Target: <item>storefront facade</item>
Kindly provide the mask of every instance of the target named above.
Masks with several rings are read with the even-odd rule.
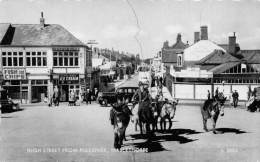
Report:
[[[54,86],[58,86],[60,93],[61,101],[68,101],[68,95],[70,90],[74,90],[80,99],[82,94],[85,90],[86,84],[90,84],[86,77],[87,67],[91,67],[91,53],[89,52],[89,48],[61,26],[54,24],[44,24],[44,19],[42,16],[40,24],[12,24],[4,25],[0,24],[2,38],[0,38],[0,70],[1,68],[3,78],[2,87],[8,90],[8,96],[15,100],[18,100],[22,103],[42,102],[47,97],[48,99],[52,98]]]
[[[8,90],[9,96],[13,99],[19,99],[22,103],[41,102],[43,101],[45,97],[50,98],[53,92],[54,85],[57,85],[59,87],[61,94],[61,101],[68,101],[68,94],[70,90],[75,90],[78,95],[82,93],[85,83],[85,69],[86,65],[85,61],[86,49],[85,47],[44,47],[46,48],[38,47],[26,47],[22,48],[18,47],[1,47],[1,57],[3,76],[3,87]]]

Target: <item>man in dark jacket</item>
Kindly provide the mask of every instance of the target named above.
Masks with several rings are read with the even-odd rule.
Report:
[[[238,93],[236,89],[235,91],[232,95],[233,99],[233,104],[235,109],[237,107],[239,94]]]

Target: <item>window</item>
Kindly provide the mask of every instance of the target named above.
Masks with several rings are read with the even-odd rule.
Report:
[[[11,66],[9,67],[16,66],[23,66],[23,52],[19,52],[16,51],[12,52],[2,52],[2,65],[5,66]]]
[[[182,65],[182,56],[180,55],[178,55],[177,64],[177,66],[181,67]]]
[[[36,52],[26,52],[26,64],[27,66],[31,66],[38,67],[47,66],[47,53],[45,52],[38,51]]]
[[[79,66],[79,55],[77,51],[63,51],[65,52],[61,51],[54,51],[53,54],[53,66],[67,66],[65,67],[69,66],[71,67],[75,66]]]

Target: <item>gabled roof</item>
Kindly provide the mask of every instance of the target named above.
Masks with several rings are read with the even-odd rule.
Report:
[[[214,65],[230,62],[239,62],[240,60],[228,53],[221,50],[214,50],[213,52],[208,55],[197,62],[197,64],[201,64],[199,65],[206,64],[216,64]]]
[[[215,50],[221,50],[225,52],[226,52],[226,50],[219,46],[215,43],[209,40],[201,40],[197,42],[184,50],[184,60],[187,61],[198,61],[207,56]]]
[[[8,39],[7,43],[0,45],[21,46],[85,46],[85,44],[83,43],[74,36],[68,31],[60,25],[54,24],[47,24],[43,27],[39,24],[10,24],[12,25],[8,28],[11,28],[10,32],[6,33],[7,35],[8,33]]]
[[[9,23],[0,23],[0,45],[7,32],[10,25]]]

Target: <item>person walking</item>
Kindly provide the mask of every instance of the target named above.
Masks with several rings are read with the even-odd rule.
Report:
[[[234,108],[236,108],[238,104],[238,99],[239,95],[236,89],[232,96],[233,98],[233,104]]]
[[[90,103],[91,105],[91,96],[90,91],[91,90],[87,89],[86,94],[86,104]]]
[[[217,87],[215,91],[215,93],[214,98],[217,99],[218,99],[219,92],[218,87]]]
[[[211,91],[207,90],[207,97],[209,101],[211,97],[210,96],[210,92]]]

